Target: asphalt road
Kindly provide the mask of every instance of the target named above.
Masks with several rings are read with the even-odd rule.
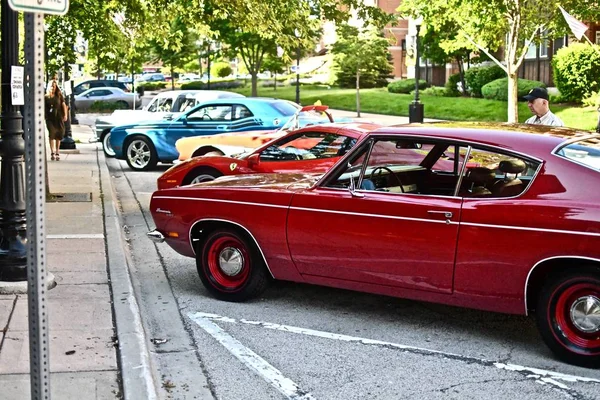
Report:
[[[123,161],[111,159],[108,163],[126,225],[124,229],[132,261],[132,278],[137,291],[146,329],[155,346],[152,350],[153,357],[160,366],[165,398],[201,398],[202,385],[208,385],[212,397],[224,400],[255,399],[507,399],[600,399],[600,375],[598,371],[571,366],[557,361],[541,341],[532,319],[520,316],[504,315],[301,284],[277,282],[259,299],[244,303],[231,303],[214,300],[200,284],[193,259],[181,257],[165,244],[155,245],[144,236],[153,226],[148,207],[151,194],[156,189],[156,178],[169,167],[161,165],[153,172],[132,172]]]

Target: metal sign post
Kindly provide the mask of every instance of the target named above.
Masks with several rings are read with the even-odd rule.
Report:
[[[29,322],[31,399],[50,399],[50,377],[48,319],[49,309],[46,301],[47,279],[45,244],[45,170],[44,83],[44,13],[26,13],[25,18],[25,74],[26,78],[25,93],[25,146],[27,217],[27,236],[28,300]]]

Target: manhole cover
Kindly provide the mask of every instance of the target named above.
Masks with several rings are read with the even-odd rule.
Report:
[[[91,193],[48,193],[47,196],[47,202],[90,202],[92,201],[91,197]]]

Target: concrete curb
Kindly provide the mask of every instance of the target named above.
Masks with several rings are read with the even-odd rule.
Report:
[[[142,399],[153,400],[158,398],[156,385],[152,374],[151,359],[147,344],[146,336],[142,325],[139,308],[135,295],[129,271],[128,259],[124,251],[126,244],[121,231],[122,221],[115,198],[117,198],[103,154],[98,150],[98,163],[100,171],[101,193],[104,210],[104,218],[106,241],[106,246],[116,328],[119,346],[119,358],[124,399]]]

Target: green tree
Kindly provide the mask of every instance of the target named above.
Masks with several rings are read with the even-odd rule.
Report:
[[[431,25],[437,33],[443,25],[450,23],[460,27],[456,38],[448,38],[447,47],[465,47],[485,53],[506,72],[508,79],[508,122],[514,122],[518,120],[517,102],[518,98],[517,83],[517,72],[523,61],[529,45],[541,43],[546,39],[565,33],[565,22],[558,8],[558,0],[405,0],[398,9],[401,14],[413,17],[422,16],[426,26]],[[600,6],[596,0],[563,0],[559,3],[568,11],[573,9],[582,13],[585,6],[585,16],[594,20],[600,16]],[[503,63],[491,54],[502,46],[505,50]]]
[[[283,54],[280,58],[277,54],[274,58],[272,55],[267,56],[262,64],[262,73],[267,71],[273,74],[274,90],[278,89],[277,88],[277,74],[283,74],[287,65],[289,62],[289,57],[284,58]]]
[[[391,59],[388,49],[390,42],[382,36],[381,31],[373,26],[362,30],[350,25],[345,24],[338,27],[337,32],[338,41],[332,46],[337,73],[337,83],[342,87],[349,87],[354,86],[356,90],[356,96],[357,116],[360,117],[360,87],[375,87],[386,86],[393,70]]]
[[[195,35],[187,26],[183,18],[176,16],[171,22],[170,29],[167,33],[154,36],[150,41],[154,55],[169,67],[170,74],[173,78],[175,68],[183,67],[193,56],[195,59],[197,49],[195,43]],[[171,80],[172,88],[174,90],[174,79]]]

